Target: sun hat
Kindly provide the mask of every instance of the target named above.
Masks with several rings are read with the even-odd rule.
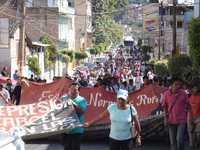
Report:
[[[123,89],[119,89],[119,91],[117,93],[117,99],[121,99],[120,98],[126,101],[128,101],[128,91]]]

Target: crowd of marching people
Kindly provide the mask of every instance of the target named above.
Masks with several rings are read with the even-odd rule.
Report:
[[[95,62],[95,60],[91,63],[95,63],[95,67],[91,69],[87,68],[83,70],[79,69],[76,70],[74,76],[74,80],[79,82],[81,86],[86,87],[95,87],[100,85],[105,87],[108,91],[116,92],[120,89],[124,89],[130,92],[136,91],[137,90],[144,86],[144,80],[147,79],[151,81],[153,81],[155,75],[152,69],[145,64],[141,51],[136,47],[132,49],[127,50],[123,47],[119,47],[115,52],[114,54],[111,53],[107,54],[107,60],[103,62]]]
[[[153,81],[155,76],[152,69],[147,67],[144,62],[142,54],[139,48],[135,47],[127,49],[123,47],[120,47],[114,52],[106,54],[106,58],[105,61],[94,61],[91,63],[95,64],[95,67],[91,68],[88,67],[83,70],[77,68],[72,76],[67,77],[79,83],[83,87],[92,87],[103,86],[108,91],[117,93],[118,90],[121,89],[127,90],[128,92],[132,92],[137,90],[144,86],[145,80]],[[0,76],[7,77],[6,82],[3,86],[1,83],[0,88],[2,97],[4,103],[9,103],[18,105],[20,101],[21,85],[21,78],[20,80],[17,69],[11,77],[9,72],[7,67],[3,67]],[[39,83],[46,83],[46,80],[41,80],[40,78],[36,78],[32,74],[31,77],[26,80]],[[11,78],[17,83],[13,85]],[[55,77],[53,80],[57,78]]]
[[[68,95],[75,93],[76,105],[77,112],[83,114],[86,110],[86,101],[84,98],[84,111],[81,111],[82,104],[79,108],[79,100],[83,101],[83,98],[78,96],[79,85],[82,87],[94,87],[103,86],[108,91],[117,93],[117,105],[109,106],[104,115],[111,115],[111,138],[115,137],[121,134],[115,133],[115,121],[112,127],[112,113],[117,111],[113,111],[116,107],[120,106],[117,110],[121,115],[121,110],[127,109],[127,119],[129,114],[129,108],[132,109],[128,104],[128,93],[133,92],[140,89],[147,84],[156,84],[165,87],[166,89],[162,97],[160,102],[165,113],[165,123],[168,127],[171,149],[172,150],[184,150],[184,144],[185,130],[188,129],[189,141],[190,146],[195,148],[200,146],[200,86],[198,82],[189,88],[185,86],[181,79],[177,78],[173,78],[168,75],[163,79],[157,77],[153,70],[153,66],[148,66],[143,59],[142,51],[136,47],[127,49],[120,46],[114,53],[107,53],[104,61],[97,61],[93,60],[94,67],[77,68],[72,76],[65,76],[71,79],[77,84],[73,84],[70,88],[72,92]],[[12,81],[9,77],[9,73],[6,67],[4,67],[1,72],[1,76],[8,77],[5,84],[0,84],[0,107],[10,103],[11,104],[19,105],[21,95],[22,81],[18,74],[17,69],[13,75],[13,79],[17,82],[14,86]],[[137,112],[133,107],[134,114],[133,116],[138,127],[138,133],[140,133],[141,129],[137,119]],[[111,148],[116,149],[117,140],[112,139],[111,142]],[[126,136],[123,140],[127,142],[126,138],[130,139],[131,136],[128,132]],[[31,76],[30,81],[38,81]],[[65,139],[67,139],[69,135],[64,135]],[[98,120],[93,120],[90,124],[97,121]],[[81,135],[83,132],[81,128]],[[123,91],[120,94],[119,91]],[[120,141],[121,137],[119,137]],[[42,82],[46,81],[39,81]]]

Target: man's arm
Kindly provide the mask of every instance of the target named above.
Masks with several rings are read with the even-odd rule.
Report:
[[[86,110],[87,108],[87,103],[84,97],[82,101],[81,99],[81,102],[77,104],[78,103],[73,102],[73,105],[77,113],[83,114]]]

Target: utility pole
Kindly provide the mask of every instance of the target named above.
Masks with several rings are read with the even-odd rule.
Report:
[[[164,26],[164,22],[163,18],[164,12],[163,1],[161,1],[159,8],[159,16],[160,14],[159,23],[159,47],[158,56],[158,60],[160,60],[161,56],[161,39],[165,39],[164,38],[164,28],[163,30]],[[162,49],[164,53],[164,47],[163,49],[164,41],[162,40]]]
[[[175,56],[176,54],[176,35],[177,37],[176,30],[176,21],[177,23],[176,18],[176,9],[177,1],[175,0],[173,0],[173,45],[172,56]]]
[[[26,11],[25,4],[25,0],[18,1],[19,4],[18,5],[20,16],[20,37],[19,42],[18,57],[18,61],[19,75],[22,76],[23,76],[23,71],[25,63],[25,19]]]
[[[143,9],[144,6],[142,2],[142,46],[144,43],[144,7]]]

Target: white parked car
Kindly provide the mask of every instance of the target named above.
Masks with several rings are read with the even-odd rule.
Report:
[[[21,138],[18,134],[19,133],[14,133],[0,132],[0,150],[25,150],[25,144]]]

